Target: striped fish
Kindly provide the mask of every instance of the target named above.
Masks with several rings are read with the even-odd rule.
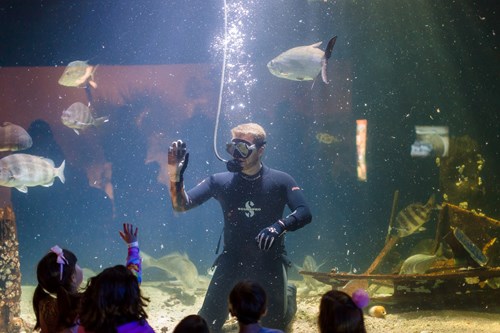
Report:
[[[68,109],[63,111],[61,117],[62,123],[66,126],[73,129],[75,133],[79,135],[79,130],[84,130],[91,126],[99,126],[104,123],[109,121],[109,118],[105,116],[106,117],[95,118],[92,116],[90,108],[86,105],[80,102],[74,102]]]
[[[33,155],[19,153],[17,154],[13,154],[0,159],[0,186],[13,187],[24,193],[29,192],[27,187],[31,187],[40,185],[46,187],[52,186],[55,177],[58,177],[63,184],[65,180],[64,174],[65,162],[64,160],[59,167],[55,169],[54,162],[50,159]]]
[[[78,60],[69,63],[65,69],[58,82],[61,85],[69,87],[84,87],[88,85],[92,86],[94,89],[98,87],[94,79],[94,75],[97,65],[93,66],[89,65],[87,61],[78,61]]]
[[[435,205],[435,195],[433,194],[425,205],[419,203],[415,203],[408,206],[399,212],[395,220],[396,227],[393,228],[397,231],[397,235],[400,237],[405,237],[412,234],[421,227],[425,223],[430,219],[431,212]]]
[[[25,129],[20,126],[13,124],[9,122],[4,122],[0,127],[0,151],[15,151],[27,149],[31,147],[33,142],[31,136],[27,133]]]

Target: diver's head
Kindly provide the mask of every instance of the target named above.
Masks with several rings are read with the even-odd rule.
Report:
[[[227,165],[229,171],[234,172],[242,172],[249,175],[255,174],[260,170],[261,164],[261,158],[264,152],[266,134],[264,130],[260,125],[253,123],[249,123],[245,124],[239,125],[231,130],[232,134],[232,141],[226,145],[226,151],[234,158]]]

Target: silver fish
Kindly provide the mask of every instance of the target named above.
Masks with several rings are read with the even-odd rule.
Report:
[[[399,212],[395,219],[395,223],[398,227],[394,227],[399,237],[405,237],[412,234],[417,230],[430,219],[431,212],[435,205],[435,195],[433,194],[425,205],[419,203],[415,203],[408,206]]]
[[[143,252],[141,253],[144,268],[153,267],[159,268],[180,282],[183,287],[183,291],[193,296],[199,284],[198,277],[199,277],[197,269],[193,262],[189,259],[187,255],[176,252],[166,255],[158,259],[154,258]]]
[[[323,284],[315,279],[309,275],[302,275],[304,283],[305,289],[301,289],[300,294],[306,294],[311,291],[319,289]],[[320,268],[323,264],[318,265],[315,259],[311,255],[306,255],[303,263],[302,267],[297,267],[299,270],[311,272],[318,272]]]
[[[79,135],[79,130],[84,130],[91,126],[99,126],[104,123],[109,121],[109,117],[106,116],[98,118],[93,118],[90,108],[86,105],[80,102],[74,102],[68,109],[63,111],[61,117],[62,123],[66,126],[73,129],[75,133]]]
[[[55,177],[58,177],[63,184],[65,180],[64,174],[65,162],[64,160],[58,168],[54,167],[54,162],[50,159],[33,155],[19,153],[17,154],[13,154],[0,159],[0,186],[13,187],[24,193],[29,192],[27,187],[31,187],[40,185],[46,187],[52,187]]]
[[[31,137],[24,128],[18,125],[13,124],[9,122],[4,122],[0,127],[0,151],[15,151],[27,149],[31,147],[33,142]]]
[[[418,254],[411,256],[404,261],[399,273],[400,274],[423,274],[441,257],[437,255]]]
[[[95,66],[89,65],[87,61],[73,61],[68,64],[58,81],[60,85],[71,87],[86,87],[87,84],[93,87],[93,88],[97,88],[97,84],[94,80],[94,75],[97,65]]]
[[[315,272],[319,271],[320,267],[324,265],[324,263],[319,265],[317,263],[315,259],[310,255],[306,255],[304,259],[303,265],[302,265],[301,269],[305,271]]]
[[[277,77],[298,81],[310,80],[314,80],[321,70],[322,79],[324,83],[328,84],[327,69],[328,59],[330,58],[337,36],[334,36],[329,42],[324,52],[319,48],[321,42],[305,46],[301,46],[290,49],[282,53],[268,63],[267,66],[270,72]]]

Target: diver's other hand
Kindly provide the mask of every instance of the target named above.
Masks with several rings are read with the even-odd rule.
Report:
[[[171,182],[179,182],[183,181],[183,174],[188,164],[189,157],[189,153],[187,153],[186,143],[180,140],[178,140],[173,142],[169,149],[168,156],[168,164],[167,168],[169,176]]]
[[[138,231],[138,228],[129,223],[123,223],[123,231],[119,231],[119,233],[122,239],[126,242],[129,247],[138,246],[138,239],[137,235]]]
[[[278,221],[270,226],[265,228],[261,230],[259,234],[257,235],[256,240],[260,249],[265,251],[269,250],[277,239],[279,237],[286,231],[284,225],[283,221]]]

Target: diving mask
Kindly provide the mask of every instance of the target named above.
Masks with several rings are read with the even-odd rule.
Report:
[[[249,157],[253,151],[257,149],[257,146],[245,140],[241,139],[233,139],[231,142],[226,144],[226,151],[234,158],[240,158],[245,159]]]

